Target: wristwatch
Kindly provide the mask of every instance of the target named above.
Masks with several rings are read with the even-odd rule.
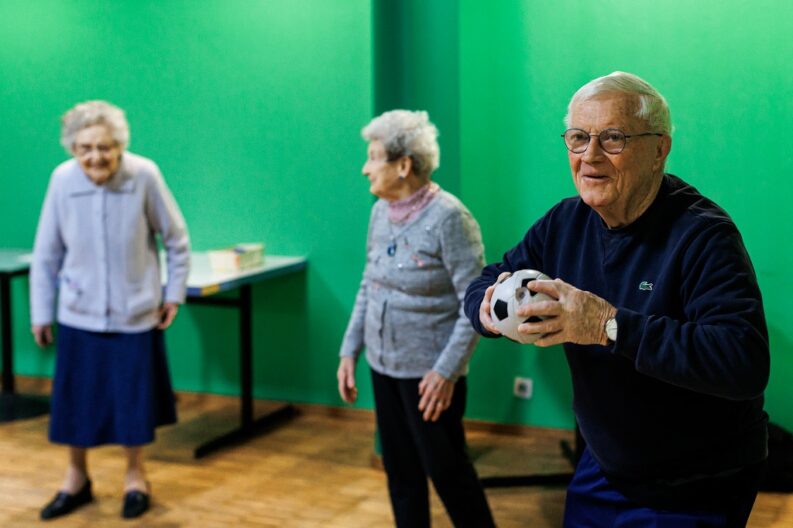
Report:
[[[611,342],[616,342],[617,339],[618,327],[616,318],[609,318],[604,325],[604,329],[608,339]]]

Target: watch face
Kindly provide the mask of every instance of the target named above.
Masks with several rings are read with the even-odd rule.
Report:
[[[617,322],[615,318],[611,318],[606,322],[605,329],[608,339],[612,341],[617,341]]]

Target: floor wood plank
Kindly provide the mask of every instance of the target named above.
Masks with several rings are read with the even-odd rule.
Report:
[[[123,463],[121,448],[111,446],[91,450],[89,464],[97,500],[92,504],[51,524],[60,527],[153,527],[250,528],[275,527],[327,528],[386,527],[392,525],[383,472],[372,465],[373,416],[370,412],[301,405],[299,415],[289,423],[257,439],[198,461],[192,459],[192,448],[208,436],[234,424],[238,411],[235,398],[179,393],[180,424],[162,429],[155,444],[147,449],[149,475],[153,488],[153,509],[138,521],[123,521],[120,516]],[[60,482],[66,458],[65,449],[47,442],[47,416],[0,425],[0,527],[43,526],[38,519],[39,508],[51,498]],[[481,477],[569,470],[559,448],[559,441],[572,439],[569,431],[507,427],[475,423],[468,424],[468,441]],[[499,527],[555,528],[561,526],[565,490],[559,488],[501,488],[486,491]],[[749,524],[750,528],[793,528],[793,498],[788,495],[761,493]],[[451,527],[437,496],[432,495],[433,527]],[[46,392],[46,381],[23,379],[19,383],[21,390]],[[272,408],[273,403],[257,402],[257,413]]]

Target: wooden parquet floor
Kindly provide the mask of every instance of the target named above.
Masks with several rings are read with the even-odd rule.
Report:
[[[89,465],[97,501],[68,516],[45,524],[60,527],[151,527],[244,528],[248,527],[363,528],[392,526],[384,473],[372,465],[373,419],[371,412],[302,405],[297,417],[275,430],[239,446],[194,461],[191,449],[214,433],[233,426],[238,407],[234,398],[180,393],[179,398],[180,424],[159,430],[158,441],[147,449],[149,477],[153,488],[153,508],[139,520],[127,521],[119,517],[124,464],[121,448],[110,446],[90,451]],[[39,509],[52,497],[62,478],[66,457],[65,449],[47,442],[47,416],[0,425],[0,528],[44,526],[38,518]],[[559,449],[559,441],[572,439],[568,431],[523,428],[519,430],[474,423],[468,425],[468,439],[480,476],[490,476],[563,471],[569,468]],[[487,494],[499,527],[555,528],[561,526],[564,496],[562,487],[487,489]],[[761,494],[749,523],[752,528],[793,528],[793,498],[787,495]],[[438,497],[432,494],[433,527],[451,527]],[[22,384],[22,391],[47,390],[34,380]],[[257,401],[257,412],[264,412],[273,405]]]

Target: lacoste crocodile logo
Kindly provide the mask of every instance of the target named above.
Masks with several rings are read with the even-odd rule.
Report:
[[[639,286],[639,290],[646,291],[652,291],[653,289],[653,284],[649,282],[645,281],[642,281]]]

